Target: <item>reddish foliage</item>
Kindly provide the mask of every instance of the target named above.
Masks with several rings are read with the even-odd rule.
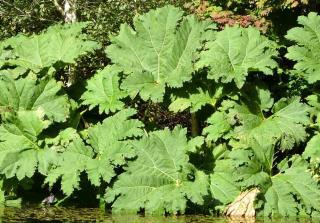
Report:
[[[244,15],[236,14],[231,11],[217,11],[213,10],[209,2],[205,0],[202,0],[197,6],[193,5],[194,6],[189,7],[192,12],[203,18],[211,18],[214,22],[218,24],[219,29],[223,29],[226,26],[231,26],[238,25],[242,27],[246,27],[253,26],[262,31],[260,32],[266,33],[271,26],[271,22],[266,19],[266,18],[272,10],[269,6],[259,13],[259,16],[249,15]]]
[[[249,15],[235,15],[231,12],[225,11],[221,11],[223,12],[215,12],[211,14],[211,19],[218,24],[219,28],[222,29],[226,26],[230,26],[239,25],[243,27],[247,27],[252,26],[256,27],[262,31],[264,33],[267,31],[270,26],[270,23],[264,18],[257,18],[253,16]]]

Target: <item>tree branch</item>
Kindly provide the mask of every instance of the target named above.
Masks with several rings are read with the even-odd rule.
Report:
[[[53,2],[58,11],[59,11],[64,17],[65,13],[63,9],[59,4],[57,0],[53,0]]]

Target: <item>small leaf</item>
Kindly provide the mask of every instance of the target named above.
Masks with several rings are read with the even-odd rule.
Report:
[[[203,134],[206,135],[207,135],[206,140],[215,142],[226,133],[231,130],[232,126],[228,120],[227,114],[226,116],[224,112],[220,112],[218,111],[216,112],[208,118],[207,122],[210,124],[209,126],[203,129]]]
[[[179,97],[172,102],[169,107],[169,111],[170,110],[174,112],[181,112],[189,108],[190,108],[190,112],[194,113],[198,111],[204,106],[208,104],[214,107],[220,98],[224,95],[223,88],[222,86],[211,86],[207,88],[209,89],[202,88],[198,88],[196,92],[189,93],[187,97],[186,98],[182,97]]]
[[[105,112],[107,114],[110,112],[115,112],[124,108],[124,104],[121,100],[129,95],[123,91],[119,87],[119,72],[116,68],[108,66],[104,69],[96,74],[88,82],[87,89],[81,98],[83,100],[82,104],[86,105],[90,105],[89,108],[90,109],[94,108],[95,106],[99,106],[99,113]]]
[[[320,163],[320,134],[316,134],[318,135],[313,136],[306,146],[305,150],[302,155],[305,159],[311,158],[311,163]]]
[[[304,27],[296,27],[289,30],[286,36],[287,39],[294,41],[296,45],[289,47],[286,56],[287,58],[297,62],[294,66],[295,70],[307,80],[310,85],[320,80],[320,76],[319,74],[320,70],[320,66],[319,62],[320,54],[319,47],[320,49],[320,41],[319,37],[320,33],[320,17],[315,12],[311,12],[306,16],[300,16],[298,19],[298,23]]]

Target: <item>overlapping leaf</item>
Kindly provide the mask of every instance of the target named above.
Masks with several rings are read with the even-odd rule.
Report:
[[[245,82],[246,78],[251,71],[259,71],[269,75],[273,74],[273,69],[277,67],[277,63],[274,59],[277,55],[276,44],[260,34],[257,29],[253,28],[228,27],[216,34],[216,39],[207,43],[208,50],[201,52],[199,60],[197,64],[197,68],[209,67],[210,70],[207,78],[216,80],[218,82],[228,83],[234,81],[239,88],[241,88]]]
[[[298,74],[303,76],[310,84],[314,83],[320,80],[320,66],[319,62],[320,56],[320,37],[319,39],[320,31],[320,17],[315,12],[311,12],[306,16],[300,16],[298,19],[298,23],[304,27],[296,27],[288,31],[286,38],[295,42],[296,45],[289,47],[286,57],[297,62],[294,67],[298,73]]]
[[[264,116],[261,107],[256,110],[252,110],[253,108],[247,104],[237,104],[234,108],[233,112],[240,121],[241,125],[235,129],[235,137],[245,143],[250,143],[251,138],[258,141],[260,145],[267,144],[274,144],[279,141],[280,145],[280,148],[284,150],[287,149],[291,149],[294,145],[304,141],[306,137],[305,125],[307,125],[310,121],[308,117],[308,107],[300,102],[297,98],[287,105],[281,108],[269,117]]]
[[[31,70],[36,73],[45,68],[50,68],[60,62],[59,67],[63,64],[68,64],[75,63],[75,60],[80,56],[99,48],[99,44],[93,41],[88,40],[88,37],[84,34],[82,34],[82,30],[86,25],[86,23],[75,23],[73,24],[52,26],[43,33],[29,37],[21,35],[12,38],[5,43],[9,45],[13,48],[12,53],[17,57],[8,61],[12,64],[20,66]]]
[[[59,132],[59,134],[54,137],[46,137],[45,140],[46,145],[51,149],[58,152],[64,152],[69,145],[74,141],[80,139],[80,135],[78,134],[77,130],[71,127],[67,127],[69,128],[64,129]]]
[[[6,47],[6,41],[1,41],[0,44],[0,68],[7,63],[7,60],[12,57],[12,53],[11,50],[7,50]]]
[[[304,151],[303,156],[306,159],[310,159],[311,163],[318,164],[320,164],[320,134],[316,134],[318,135],[313,136],[309,142],[308,143]]]
[[[310,108],[306,105],[300,102],[298,98],[288,99],[286,100],[282,99],[274,103],[270,93],[263,85],[258,83],[254,86],[248,85],[242,90],[240,98],[236,100],[228,100],[224,101],[218,111],[213,114],[209,121],[210,125],[204,129],[204,133],[208,135],[206,140],[217,142],[218,139],[228,140],[228,144],[234,149],[222,160],[217,160],[216,165],[219,171],[219,166],[225,163],[229,166],[228,171],[222,172],[217,171],[211,174],[211,190],[213,197],[219,201],[223,207],[229,203],[232,198],[225,195],[229,190],[231,194],[238,188],[244,189],[254,187],[258,187],[264,195],[265,200],[263,212],[268,216],[273,215],[294,216],[300,213],[305,213],[310,214],[319,209],[319,188],[311,173],[308,169],[308,165],[305,161],[285,160],[280,163],[282,164],[275,169],[276,150],[279,148],[283,150],[293,148],[294,145],[305,141],[307,135],[305,130],[310,121],[308,114]],[[309,151],[304,153],[306,158],[313,156],[312,141]],[[312,196],[316,200],[310,200]],[[318,141],[314,138],[314,142]],[[224,185],[223,189],[220,185]],[[274,175],[275,172],[279,174]]]
[[[214,107],[218,101],[224,94],[223,90],[225,89],[221,86],[217,86],[209,85],[210,86],[206,88],[202,88],[200,87],[194,92],[190,92],[187,96],[183,97],[178,97],[170,104],[169,109],[170,110],[174,112],[181,112],[189,108],[190,108],[190,112],[194,113],[201,109],[202,107],[208,104]]]
[[[5,123],[0,124],[0,169],[1,173],[6,175],[7,179],[16,176],[20,181],[25,177],[32,177],[36,170],[43,174],[46,174],[50,166],[55,161],[55,153],[51,150],[40,145],[39,142],[39,137],[43,130],[49,127],[50,121],[44,119],[44,115],[41,110],[36,111],[18,111],[16,115],[10,114]]]
[[[102,180],[108,183],[115,175],[114,168],[126,164],[126,159],[134,157],[135,154],[129,140],[130,138],[142,135],[143,133],[142,129],[143,125],[140,121],[129,118],[136,113],[134,109],[126,109],[104,120],[103,123],[96,125],[88,129],[88,137],[87,142],[90,146],[86,146],[83,141],[78,138],[72,142],[60,156],[57,167],[51,170],[46,178],[46,182],[52,185],[61,177],[61,183],[63,192],[68,195],[71,195],[74,189],[79,189],[80,173],[85,171],[87,174],[89,179],[94,186],[99,186]]]
[[[111,189],[107,190],[105,198],[108,203],[114,201],[112,206],[114,211],[119,212],[123,211],[128,212],[137,212],[142,208],[149,213],[184,213],[188,199],[194,203],[203,204],[203,196],[207,194],[207,178],[205,174],[195,169],[188,161],[189,159],[187,154],[188,142],[186,138],[186,130],[177,127],[171,132],[167,129],[150,133],[150,135],[132,143],[137,154],[137,159],[129,163],[125,173],[121,174]]]
[[[211,141],[215,142],[220,138],[221,138],[227,133],[232,130],[232,125],[229,123],[232,121],[228,120],[228,119],[227,115],[223,112],[218,111],[216,112],[208,118],[207,122],[210,125],[203,129],[203,135],[204,133],[207,137],[206,138],[207,141]]]
[[[221,205],[225,205],[231,203],[240,193],[240,185],[237,184],[235,175],[234,174],[234,169],[232,168],[233,164],[231,160],[225,159],[227,160],[219,160],[215,163],[215,167],[213,171],[213,174],[210,175],[210,190],[212,195],[214,199],[218,200],[220,206]]]
[[[104,113],[114,112],[120,110],[124,108],[124,103],[120,99],[124,98],[128,96],[126,92],[122,91],[119,86],[119,71],[115,68],[108,66],[103,70],[99,72],[92,78],[88,82],[87,88],[86,92],[82,95],[81,99],[83,100],[82,104],[89,105],[89,110],[96,106],[100,107],[99,108],[99,113],[106,112]]]
[[[81,139],[78,139],[73,142],[68,147],[65,152],[62,153],[57,162],[57,167],[50,170],[46,178],[45,182],[52,186],[61,176],[61,188],[63,192],[67,195],[71,195],[74,190],[79,188],[80,176],[81,172],[85,171],[87,162],[93,159],[94,154],[91,148],[84,145]]]
[[[239,188],[258,187],[264,194],[264,200],[263,215],[268,216],[295,216],[301,213],[311,214],[319,209],[320,190],[316,180],[312,176],[307,163],[297,156],[289,160],[284,160],[283,167],[278,167],[277,174],[273,175],[274,167],[274,152],[273,147],[268,146],[271,150],[264,148],[258,147],[251,149],[238,149],[231,152],[226,159],[216,161],[216,170],[211,176],[211,191],[214,198],[221,202],[221,205],[225,206],[233,200]],[[266,156],[258,155],[262,153]]]
[[[193,63],[196,51],[200,45],[202,36],[209,23],[197,21],[193,16],[182,17],[183,13],[182,11],[172,6],[165,6],[165,7],[153,10],[143,15],[136,17],[134,21],[134,30],[127,25],[122,25],[118,36],[111,38],[112,44],[108,47],[106,52],[114,64],[121,68],[127,76],[121,86],[128,91],[132,97],[139,93],[144,100],[150,99],[155,102],[162,101],[166,86],[171,87],[181,87],[183,83],[190,80],[194,70]]]
[[[233,150],[229,156],[232,160],[232,164],[234,169],[233,171],[234,177],[238,183],[239,186],[246,187],[259,186],[262,188],[266,188],[270,183],[270,176],[272,173],[272,168],[274,151],[272,146],[265,147],[257,146],[250,149],[239,149]],[[260,156],[259,157],[260,153],[264,153],[264,156]]]
[[[1,70],[0,68],[0,76],[4,75],[12,77],[13,79],[17,79],[18,77],[23,75],[27,73],[28,70],[22,67],[16,67],[9,69],[10,68],[6,69]]]
[[[267,190],[271,183],[270,175],[273,163],[273,149],[268,155],[267,148],[260,148],[248,149],[236,149],[229,152],[225,151],[223,156],[215,160],[215,165],[213,173],[210,176],[211,180],[210,187],[213,198],[218,201],[217,209],[225,208],[228,204],[232,203],[241,192],[243,190],[253,187],[257,187],[263,190]],[[265,153],[265,156],[261,156],[260,153]]]
[[[204,133],[208,135],[208,139],[215,141],[219,138],[229,133],[229,137],[236,139],[242,146],[250,146],[252,142],[262,145],[267,145],[279,143],[282,150],[291,149],[294,145],[304,141],[306,137],[306,125],[310,123],[308,115],[309,107],[302,103],[300,103],[298,98],[289,100],[281,100],[274,104],[269,91],[261,86],[257,85],[255,88],[250,90],[248,95],[245,94],[238,102],[232,101],[225,103],[225,108],[221,107],[222,111],[216,111],[208,121],[211,125],[204,129]],[[269,116],[264,115],[269,112],[273,105],[273,114]]]
[[[4,180],[0,179],[0,206],[2,206],[5,202],[5,193],[2,188],[3,186],[3,181]]]
[[[272,215],[293,216],[297,214],[304,209],[303,213],[304,212],[310,214],[314,211],[319,211],[320,207],[320,191],[316,181],[312,177],[311,173],[307,169],[307,165],[296,165],[298,166],[293,166],[286,170],[282,173],[272,177],[272,186],[268,190],[265,195],[266,200],[264,214],[267,215]],[[296,199],[300,201],[303,206],[299,205]]]
[[[85,24],[57,25],[38,35],[14,37],[0,44],[0,68],[10,65],[8,69],[0,71],[0,175],[6,178],[15,177],[19,180],[32,177],[36,171],[46,176],[45,182],[52,186],[61,179],[61,189],[67,195],[71,195],[75,189],[80,189],[80,176],[84,172],[92,184],[99,187],[103,181],[112,186],[106,190],[105,200],[112,205],[114,211],[137,212],[144,210],[148,213],[175,214],[185,212],[188,203],[202,205],[209,189],[216,205],[214,210],[220,210],[233,201],[240,192],[252,187],[258,187],[264,202],[260,207],[265,216],[276,216],[315,215],[320,212],[320,190],[317,175],[320,153],[320,135],[314,135],[308,143],[304,151],[294,146],[306,141],[306,128],[312,120],[319,121],[319,101],[316,93],[306,98],[312,110],[298,98],[274,100],[270,92],[265,85],[253,78],[246,82],[247,77],[250,73],[270,75],[277,65],[274,59],[277,55],[275,43],[264,37],[254,28],[229,27],[218,33],[209,32],[208,23],[198,21],[192,16],[183,17],[183,12],[171,6],[166,7],[135,17],[134,28],[123,25],[118,36],[111,38],[112,44],[106,50],[113,63],[88,81],[87,90],[82,97],[82,105],[89,105],[89,109],[98,107],[100,113],[113,113],[121,111],[99,123],[86,129],[79,134],[76,129],[68,128],[53,138],[46,136],[52,123],[67,121],[71,103],[61,90],[61,83],[47,77],[38,80],[34,79],[39,72],[63,68],[64,65],[74,63],[78,57],[100,47],[81,32]],[[192,154],[192,163],[196,163],[199,155],[199,148],[203,149],[203,136],[187,141],[187,131],[178,127],[171,131],[167,129],[152,132],[143,136],[142,123],[135,119],[129,119],[136,114],[133,109],[126,109],[122,99],[129,95],[133,97],[138,94],[143,99],[162,103],[166,88],[182,88],[183,95],[175,94],[179,89],[174,89],[170,110],[177,112],[188,109],[192,112],[197,112],[206,104],[212,105],[217,111],[207,120],[208,126],[203,129],[208,145],[220,147],[213,152],[214,164],[210,177],[197,169],[189,160],[188,154]],[[296,61],[295,71],[312,84],[319,81],[320,17],[311,12],[307,17],[299,17],[299,23],[304,27],[294,28],[288,32],[287,38],[297,43],[288,50],[287,58]],[[199,69],[208,75],[209,81],[196,75],[190,82],[193,72]],[[207,49],[197,55],[205,38]],[[115,179],[118,168],[126,170]],[[318,123],[310,125],[314,130],[319,127]],[[0,204],[4,194],[0,187]],[[304,159],[297,155],[291,155],[297,150]],[[241,89],[234,92],[234,84]],[[288,153],[291,157],[281,158]],[[218,149],[224,147],[223,152]]]
[[[31,110],[34,111],[41,110],[50,119],[54,121],[61,122],[66,120],[69,114],[69,102],[67,96],[61,93],[61,83],[49,78],[37,81],[30,76],[25,78],[21,78],[16,80],[8,75],[2,75],[0,78],[0,87],[1,91],[0,98],[0,114],[7,111]]]

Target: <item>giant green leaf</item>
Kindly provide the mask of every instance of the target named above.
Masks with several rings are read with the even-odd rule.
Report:
[[[124,108],[124,103],[120,99],[127,97],[127,93],[121,90],[119,86],[119,73],[116,69],[109,66],[94,75],[94,77],[89,80],[88,83],[86,92],[82,95],[81,99],[83,100],[82,104],[89,105],[89,110],[96,106],[100,107],[99,108],[99,113],[106,112],[104,113],[114,112],[120,110]]]
[[[142,208],[149,213],[184,213],[188,200],[197,204],[203,204],[203,196],[207,194],[207,178],[205,174],[197,170],[188,162],[189,158],[187,154],[188,142],[186,136],[186,130],[177,127],[172,131],[166,129],[159,131],[151,132],[148,137],[145,137],[139,141],[134,141],[132,144],[137,155],[137,159],[129,163],[125,173],[121,174],[111,189],[106,190],[106,200],[109,202],[115,201],[112,206],[113,211],[137,212]]]
[[[239,88],[242,87],[249,73],[257,71],[269,75],[273,74],[273,69],[277,67],[277,63],[273,58],[277,56],[276,45],[274,42],[261,35],[258,29],[252,27],[248,28],[232,27],[227,27],[222,31],[217,33],[214,41],[208,41],[207,46],[208,50],[201,52],[199,61],[197,63],[197,68],[209,67],[208,78],[225,83],[228,83],[234,81]]]
[[[281,161],[283,168],[278,165],[275,169],[275,159],[276,154],[272,148],[268,146],[271,150],[259,147],[251,149],[234,149],[229,155],[223,159],[215,162],[216,167],[214,172],[211,176],[211,190],[213,197],[225,205],[231,202],[232,197],[231,195],[235,196],[239,188],[245,189],[253,186],[259,188],[264,195],[264,200],[262,212],[267,216],[288,216],[293,217],[300,213],[312,214],[314,211],[318,211],[320,207],[319,203],[320,195],[319,185],[308,168],[308,164],[299,156],[295,156],[290,159]],[[258,155],[265,152],[265,156]]]
[[[12,38],[6,42],[9,45],[13,48],[12,53],[17,57],[8,61],[12,64],[20,66],[31,70],[35,72],[39,72],[45,68],[49,68],[54,65],[69,64],[75,63],[75,60],[82,55],[93,51],[99,47],[99,44],[93,41],[88,40],[88,37],[84,34],[82,34],[82,30],[86,25],[86,23],[73,23],[75,24],[59,25],[52,26],[44,32],[38,35],[34,35],[29,37],[21,35]],[[56,63],[60,62],[60,64]]]
[[[153,10],[143,15],[137,16],[134,20],[134,30],[127,25],[122,25],[119,34],[111,39],[112,44],[108,47],[106,52],[114,64],[118,66],[127,75],[124,80],[122,86],[133,96],[139,93],[144,100],[150,99],[155,102],[162,101],[166,86],[171,87],[181,87],[183,83],[191,79],[194,68],[193,64],[195,57],[196,50],[200,47],[201,37],[209,23],[197,21],[193,16],[182,17],[184,12],[172,6],[165,6],[165,7]]]
[[[270,93],[265,87],[257,85],[248,87],[248,92],[244,91],[239,101],[225,101],[219,109],[220,111],[215,112],[208,120],[209,126],[205,128],[203,133],[208,135],[206,139],[215,141],[221,138],[232,138],[236,140],[238,145],[232,142],[235,147],[243,147],[250,146],[252,143],[262,145],[274,145],[279,143],[282,150],[290,149],[295,145],[305,140],[307,135],[305,129],[310,122],[308,115],[309,108],[306,104],[302,103],[296,98],[286,100],[282,99],[274,104]]]
[[[320,191],[319,187],[316,182],[312,177],[311,173],[307,170],[306,166],[300,165],[302,166],[295,166],[291,167],[284,172],[279,174],[272,177],[272,186],[268,190],[265,195],[266,202],[264,211],[265,215],[272,215],[293,216],[297,214],[301,209],[301,205],[298,205],[293,196],[294,195],[301,203],[306,210],[307,213],[309,214],[314,210],[320,211]]]
[[[306,137],[305,125],[307,125],[310,121],[308,117],[308,108],[304,103],[300,103],[298,99],[295,99],[287,105],[281,108],[269,117],[264,116],[262,108],[253,106],[249,103],[251,102],[236,104],[232,112],[238,118],[241,125],[235,128],[234,136],[245,144],[249,143],[253,139],[261,145],[266,144],[274,144],[279,141],[280,145],[280,148],[284,150],[286,149],[290,149],[296,144],[304,141]]]
[[[214,199],[217,200],[218,205],[216,209],[224,208],[234,200],[240,194],[242,190],[253,187],[257,187],[261,190],[266,189],[270,186],[271,181],[270,174],[271,176],[270,165],[272,169],[272,163],[270,164],[265,161],[266,157],[257,156],[255,152],[260,149],[262,153],[267,149],[257,148],[254,149],[235,149],[231,151],[223,151],[224,155],[217,157],[214,163],[214,167],[213,172],[210,176],[210,185],[211,193]],[[275,154],[271,154],[271,158]],[[219,149],[218,147],[214,149]],[[224,150],[218,152],[220,153]]]
[[[16,80],[11,77],[7,75],[2,75],[4,76],[0,76],[0,87],[1,91],[0,98],[0,114],[5,111],[33,110],[32,111],[42,110],[51,120],[59,122],[65,121],[69,114],[69,102],[67,96],[62,94],[61,89],[61,83],[49,78],[40,80],[38,81],[30,76],[25,78],[21,78]]]
[[[320,37],[319,39],[320,31],[320,17],[315,12],[311,12],[306,16],[300,16],[298,19],[298,23],[304,27],[297,27],[289,30],[286,36],[286,38],[295,42],[297,44],[288,48],[288,52],[286,55],[286,57],[297,62],[294,66],[299,75],[302,75],[310,84],[320,80],[320,66],[319,62],[320,56]]]
[[[49,121],[44,119],[43,114],[40,110],[36,111],[20,111],[15,115],[10,115],[5,122],[0,125],[0,169],[1,173],[6,175],[7,179],[16,176],[20,180],[26,177],[32,177],[36,170],[43,174],[46,174],[50,166],[55,161],[55,153],[51,150],[39,144],[39,137],[43,130],[47,128],[50,123]]]
[[[46,183],[53,185],[61,176],[61,185],[63,192],[67,195],[71,195],[74,190],[79,188],[80,174],[85,171],[91,183],[96,186],[100,186],[101,180],[108,182],[115,176],[114,168],[126,164],[126,158],[133,158],[135,154],[131,144],[130,143],[130,139],[144,134],[141,128],[144,124],[134,119],[129,118],[135,114],[135,110],[131,109],[127,109],[119,112],[112,116],[105,119],[101,124],[99,123],[89,128],[87,131],[88,136],[87,141],[88,145],[84,145],[86,144],[78,138],[72,142],[60,156],[55,168],[51,169],[46,179]]]

